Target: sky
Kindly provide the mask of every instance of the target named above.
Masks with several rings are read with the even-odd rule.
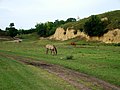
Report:
[[[52,21],[53,22],[58,19],[59,20],[65,20],[72,17],[77,19],[78,16],[80,19],[93,15],[99,14],[110,11],[116,10],[120,10],[120,0],[0,0],[0,29],[6,30],[4,29],[9,26],[10,23],[14,23],[16,28],[19,29],[27,29],[34,28],[37,23],[44,23],[48,21]]]

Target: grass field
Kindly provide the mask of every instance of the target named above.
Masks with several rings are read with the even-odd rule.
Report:
[[[30,36],[24,36],[23,42],[19,43],[15,43],[11,42],[3,41],[0,42],[0,53],[8,54],[13,55],[32,58],[39,61],[43,61],[42,60],[53,64],[57,64],[62,66],[68,68],[93,76],[115,85],[120,86],[120,46],[108,45],[97,42],[87,42],[79,40],[78,42],[76,39],[77,46],[75,47],[69,45],[70,42],[75,40],[75,39],[67,41],[62,42],[60,41],[49,40],[45,39],[43,40],[39,40],[35,38],[30,39]],[[42,90],[48,90],[45,88],[50,88],[51,85],[53,85],[51,89],[47,89],[50,90],[58,90],[59,86],[60,90],[64,90],[63,87],[69,88],[65,90],[74,90],[74,88],[58,78],[52,79],[54,76],[51,75],[43,70],[39,69],[39,71],[37,68],[29,66],[25,66],[13,60],[10,60],[4,57],[0,56],[1,61],[0,62],[0,82],[2,83],[0,86],[4,90],[11,88],[11,90],[17,89],[17,90],[25,88],[24,90],[34,90],[34,88],[38,89],[38,86]],[[51,43],[57,46],[58,50],[58,55],[54,56],[50,55],[51,54],[46,55],[44,45],[49,44]],[[65,58],[69,56],[73,56],[73,58],[71,59],[67,59]],[[45,76],[46,72],[50,77]],[[43,77],[47,77],[48,78],[43,80]],[[21,86],[20,88],[21,84],[25,84],[22,87]],[[55,81],[56,80],[59,82],[55,83]],[[50,83],[47,83],[49,79]],[[51,84],[52,81],[55,84]],[[10,84],[10,86],[6,87],[6,86]],[[29,82],[31,80],[34,82]],[[42,80],[44,82],[39,82]],[[28,85],[32,87],[27,87]],[[16,87],[13,85],[17,85]],[[12,73],[15,72],[16,74]],[[13,81],[14,79],[14,82],[10,82]],[[7,77],[8,81],[6,79]],[[37,86],[34,85],[37,84]],[[33,73],[38,73],[36,74]],[[43,75],[40,74],[45,74]]]
[[[0,90],[77,90],[76,88],[66,82],[62,80],[58,77],[54,75],[49,73],[46,71],[39,68],[34,67],[29,65],[27,66],[14,60],[6,58],[2,56],[0,56]]]

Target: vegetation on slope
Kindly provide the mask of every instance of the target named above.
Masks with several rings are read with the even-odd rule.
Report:
[[[120,10],[116,10],[116,11],[107,12],[102,14],[96,15],[94,16],[96,16],[101,19],[103,18],[107,18],[107,22],[105,23],[107,23],[105,29],[107,31],[112,30],[118,28],[120,29],[120,16],[119,18],[120,14]],[[64,27],[62,28],[66,29],[69,28],[67,29],[71,28],[77,30],[84,31],[85,27],[84,28],[85,23],[89,21],[89,19],[90,21],[92,16],[93,16],[92,14],[90,17],[82,19],[76,22],[72,22],[66,23],[60,27]]]

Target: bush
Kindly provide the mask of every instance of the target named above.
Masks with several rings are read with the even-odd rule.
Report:
[[[67,60],[72,60],[73,59],[73,55],[69,55],[67,56],[66,57]]]
[[[116,44],[113,45],[115,46],[120,46],[120,43],[116,43]]]
[[[92,36],[102,36],[104,34],[105,30],[106,25],[105,27],[103,20],[102,22],[101,19],[95,15],[92,15],[89,20],[85,22],[84,29],[84,31],[87,35]]]
[[[7,35],[13,38],[14,37],[18,34],[18,30],[13,27],[9,27],[11,28],[6,28]]]
[[[0,36],[6,36],[6,32],[0,29]]]

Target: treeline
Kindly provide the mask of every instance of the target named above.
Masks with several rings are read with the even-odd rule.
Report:
[[[64,21],[65,20],[56,20],[53,22],[37,23],[35,26],[35,28],[32,28],[28,30],[21,29],[17,30],[14,26],[14,23],[10,23],[9,27],[7,27],[5,31],[1,30],[0,31],[0,35],[8,35],[12,37],[16,36],[18,34],[28,34],[36,32],[40,37],[47,37],[53,35],[55,32],[56,28],[61,27],[65,29],[65,30],[68,29],[75,29],[76,31],[79,30],[85,33],[90,36],[101,36],[108,31],[114,29],[119,28],[120,30],[120,10],[116,10],[116,11],[109,12],[98,15],[91,15],[90,17],[82,19],[78,21],[74,18],[68,18],[68,19]]]
[[[76,19],[74,18],[68,18],[66,21],[62,20],[56,20],[53,22],[38,23],[35,25],[35,28],[27,29],[29,30],[21,29],[17,30],[15,27],[14,23],[10,23],[9,27],[5,27],[7,28],[5,30],[1,30],[0,28],[0,35],[7,35],[12,37],[12,38],[16,36],[17,34],[21,35],[19,34],[28,34],[36,32],[40,37],[47,37],[54,34],[57,27],[58,27],[66,23],[71,22],[76,22]]]
[[[54,34],[56,29],[57,28],[66,23],[71,22],[76,22],[76,19],[74,18],[68,18],[66,21],[62,20],[56,20],[53,22],[39,23],[34,26],[37,28],[35,28],[38,35],[42,37],[47,37]]]
[[[27,30],[21,29],[19,29],[18,32],[19,36],[21,34],[28,34],[36,32],[36,29],[34,28],[32,28]]]
[[[7,32],[1,29],[0,30],[0,36],[6,36],[7,34],[5,33]]]
[[[76,24],[80,21],[76,21],[76,19],[74,18],[68,18],[66,21],[62,20],[56,20],[53,22],[51,22],[39,23],[35,25],[35,28],[32,28],[28,30],[21,29],[17,30],[14,26],[14,23],[10,23],[9,27],[7,27],[5,31],[6,31],[6,35],[8,35],[12,37],[15,37],[18,33],[19,35],[22,34],[28,34],[36,32],[40,37],[47,37],[53,35],[58,27],[62,27],[66,30],[67,29],[72,29],[70,28],[77,30],[75,31],[79,30],[83,31],[85,33],[90,36],[102,36],[106,31],[107,33],[107,29],[106,28],[109,23],[109,21],[107,17],[105,20],[101,20],[97,15],[93,15],[89,17],[90,18],[86,20],[82,26],[80,25],[82,24]],[[75,33],[77,33],[76,31]]]

